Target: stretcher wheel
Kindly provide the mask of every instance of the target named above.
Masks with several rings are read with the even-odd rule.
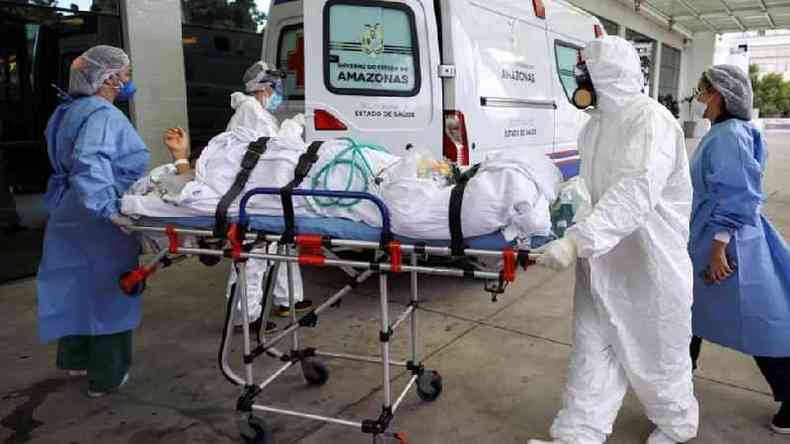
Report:
[[[387,433],[389,434],[375,435],[373,438],[373,444],[408,444],[408,439],[405,433],[397,433],[391,434]]]
[[[274,444],[274,437],[272,429],[270,425],[262,419],[252,415],[250,415],[246,421],[242,420],[239,425],[240,436],[245,444]]]
[[[303,374],[307,382],[311,385],[319,386],[325,384],[329,378],[329,370],[323,362],[310,358],[302,359],[301,363]]]
[[[416,384],[418,396],[424,401],[431,402],[436,400],[441,395],[443,387],[442,384],[442,377],[435,371],[425,371],[418,379]]]

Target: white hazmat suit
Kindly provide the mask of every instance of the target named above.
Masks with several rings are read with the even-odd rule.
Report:
[[[551,435],[558,444],[601,444],[607,439],[630,383],[652,422],[658,426],[648,443],[686,442],[696,436],[698,425],[698,404],[694,395],[689,348],[691,335],[692,267],[687,251],[692,193],[684,136],[674,117],[661,105],[642,93],[643,79],[638,54],[627,41],[617,37],[606,37],[591,42],[583,53],[597,96],[597,107],[589,113],[591,118],[580,134],[581,175],[590,191],[594,207],[589,216],[567,231],[566,238],[555,242],[560,248],[549,246],[546,252],[562,258],[563,253],[578,254],[574,308],[573,345],[567,384],[560,411],[551,429]]]
[[[231,94],[231,106],[235,111],[225,131],[231,131],[235,128],[242,127],[255,131],[257,137],[277,137],[281,126],[276,117],[264,108],[262,104],[254,97],[240,92]],[[264,260],[251,259],[246,262],[248,308],[249,318],[251,322],[256,320],[262,313],[262,303],[263,279],[269,264]],[[298,264],[288,264],[282,263],[279,268],[274,284],[273,293],[274,306],[289,306],[287,266],[291,267],[294,281],[294,298],[297,303],[303,300],[303,288],[301,272]],[[235,268],[230,275],[227,293],[228,298],[236,280]],[[269,254],[277,253],[277,246],[273,243],[269,248]],[[234,318],[237,324],[242,324],[240,312]],[[241,309],[237,305],[237,310]]]

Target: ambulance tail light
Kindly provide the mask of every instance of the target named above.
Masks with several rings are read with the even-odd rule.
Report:
[[[339,119],[326,110],[316,109],[314,116],[314,126],[317,131],[343,131],[348,129],[346,125]]]
[[[444,112],[444,126],[443,149],[444,156],[462,166],[468,166],[470,163],[470,154],[464,115],[459,111],[448,110]]]
[[[604,35],[603,29],[602,29],[601,25],[597,24],[595,24],[594,27],[594,32],[595,38],[602,38]]]
[[[547,18],[546,17],[546,13],[545,6],[543,0],[533,0],[532,2],[535,11],[536,17],[543,19]]]

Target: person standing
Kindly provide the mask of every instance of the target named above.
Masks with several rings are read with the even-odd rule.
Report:
[[[709,120],[713,124],[692,156],[691,169],[694,191],[689,250],[694,266],[693,339],[690,352],[696,368],[703,339],[752,355],[771,388],[775,399],[782,405],[769,426],[777,433],[790,435],[790,251],[786,242],[761,212],[765,196],[762,185],[767,156],[765,140],[759,130],[750,123],[753,105],[753,89],[748,75],[734,65],[718,65],[706,70],[699,81],[695,106],[698,116]]]
[[[140,246],[137,239],[123,231],[131,226],[131,220],[120,214],[119,199],[134,182],[145,174],[149,161],[149,151],[128,119],[113,103],[131,99],[135,91],[129,58],[122,49],[109,46],[95,46],[76,58],[70,67],[69,98],[54,111],[45,132],[52,173],[44,199],[49,215],[44,237],[43,254],[37,277],[39,332],[42,341],[58,340],[56,367],[68,371],[71,376],[87,376],[89,380],[88,396],[99,397],[119,388],[127,381],[132,360],[132,331],[139,326],[141,316],[140,298],[124,294],[119,285],[120,276],[138,265]]]
[[[572,98],[578,107],[588,109],[590,120],[580,134],[581,174],[594,202],[592,212],[567,231],[564,237],[547,245],[538,263],[560,270],[577,263],[574,306],[573,343],[568,379],[560,410],[549,432],[556,444],[601,444],[607,441],[629,385],[633,388],[649,418],[656,426],[646,443],[665,444],[690,441],[698,431],[698,404],[693,391],[691,360],[686,350],[691,340],[692,268],[687,249],[692,193],[685,142],[681,128],[667,109],[643,93],[643,78],[639,58],[632,44],[618,37],[609,36],[589,42],[576,69],[577,89]],[[547,443],[532,439],[531,444]]]

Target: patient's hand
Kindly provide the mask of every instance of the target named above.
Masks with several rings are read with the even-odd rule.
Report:
[[[186,131],[181,128],[170,128],[165,131],[163,138],[163,142],[168,149],[175,160],[184,159],[188,159],[189,155],[189,139]]]
[[[189,152],[189,138],[187,132],[181,128],[170,128],[164,132],[163,141],[176,162],[176,165],[179,175],[188,173],[191,169],[188,162]]]

